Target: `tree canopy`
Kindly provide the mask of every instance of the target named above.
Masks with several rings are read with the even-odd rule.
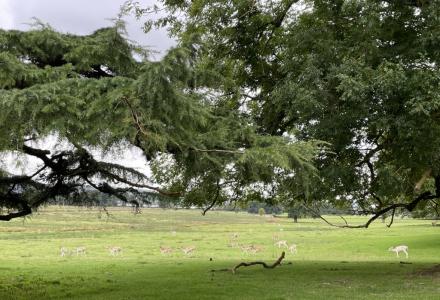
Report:
[[[418,207],[439,212],[440,182],[440,124],[439,120],[440,78],[439,66],[440,54],[440,3],[436,0],[302,0],[276,0],[270,1],[248,0],[227,1],[221,0],[208,1],[162,0],[161,4],[168,14],[157,22],[146,21],[148,25],[166,26],[183,43],[190,42],[200,49],[198,63],[200,67],[209,68],[221,74],[219,84],[231,107],[245,107],[259,133],[279,137],[288,132],[294,132],[298,141],[322,140],[329,143],[329,151],[317,157],[315,162],[318,172],[307,195],[298,190],[286,189],[277,196],[309,202],[329,201],[358,213],[373,215],[366,227],[379,216],[388,213],[392,215],[398,210],[412,211]],[[144,14],[149,10],[133,6],[138,15]]]
[[[0,147],[3,152],[15,151],[39,158],[43,165],[32,174],[15,175],[0,171],[0,205],[8,210],[0,220],[25,215],[51,198],[59,196],[75,197],[80,202],[83,188],[92,188],[127,201],[126,194],[136,206],[151,192],[171,197],[183,204],[208,208],[226,201],[260,200],[271,204],[302,205],[312,210],[319,202],[349,209],[356,213],[372,215],[365,227],[380,216],[401,210],[410,211],[421,209],[439,212],[440,182],[440,88],[440,4],[438,0],[276,0],[270,1],[248,0],[160,0],[161,7],[142,8],[135,2],[127,2],[123,12],[133,12],[141,18],[162,8],[166,15],[155,22],[146,20],[146,27],[167,26],[179,43],[159,62],[149,61],[143,49],[125,40],[121,21],[111,28],[103,28],[88,36],[62,34],[45,25],[27,32],[0,31],[0,121]],[[141,149],[152,168],[152,177],[126,167],[97,160],[90,151],[93,147],[107,151],[128,145]],[[70,146],[69,150],[52,151],[35,147],[47,135],[55,135]]]
[[[2,165],[0,172],[0,221],[28,215],[40,206],[60,197],[68,198],[70,203],[83,203],[94,200],[87,196],[92,189],[138,206],[149,201],[151,193],[172,198],[186,206],[195,205],[206,209],[225,201],[269,198],[276,188],[288,182],[305,188],[316,173],[312,163],[320,148],[317,141],[297,141],[293,135],[275,136],[260,132],[254,120],[231,104],[217,83],[222,74],[198,63],[198,50],[194,44],[182,42],[180,46],[169,51],[161,61],[148,61],[147,51],[125,39],[123,22],[118,19],[113,27],[100,29],[86,36],[61,33],[40,22],[29,31],[0,30],[0,146]],[[151,166],[152,176],[120,164],[101,161],[92,155],[92,150],[113,151],[129,146],[139,148]],[[18,153],[17,159],[25,162],[27,156],[40,160],[39,168],[22,174],[10,174],[4,154]],[[58,147],[50,150],[44,143],[46,137],[56,138]]]

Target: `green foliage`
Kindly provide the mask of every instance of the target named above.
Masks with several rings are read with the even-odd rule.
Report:
[[[0,126],[0,152],[16,151],[39,158],[43,164],[41,171],[25,177],[1,176],[0,183],[4,195],[1,205],[11,210],[5,218],[28,213],[40,205],[57,197],[74,197],[75,201],[81,201],[79,195],[91,188],[136,205],[149,199],[148,190],[172,197],[175,202],[187,206],[203,206],[246,199],[249,195],[262,198],[268,187],[288,174],[300,186],[306,188],[315,171],[312,162],[319,148],[319,142],[297,142],[292,136],[288,138],[262,134],[247,113],[234,106],[224,96],[221,88],[224,84],[215,82],[224,75],[199,61],[199,49],[189,41],[182,40],[182,45],[169,51],[161,61],[135,60],[133,55],[143,49],[125,40],[123,23],[117,20],[115,27],[99,29],[87,37],[59,33],[47,25],[41,24],[28,32],[0,30]],[[138,147],[152,165],[152,178],[124,166],[100,162],[93,157],[89,150],[115,151],[127,146]],[[59,145],[67,145],[72,150],[35,149],[29,146],[49,136],[56,137]]]
[[[171,24],[171,31],[183,43],[191,43],[199,50],[199,65],[206,66],[222,75],[216,86],[224,91],[224,102],[246,111],[257,130],[272,137],[294,132],[297,141],[319,140],[328,142],[328,152],[319,156],[316,162],[319,176],[308,186],[313,188],[305,193],[292,184],[289,193],[307,199],[339,202],[343,201],[362,213],[372,213],[397,204],[412,210],[415,204],[440,197],[440,123],[438,118],[440,110],[440,54],[439,50],[440,1],[368,1],[364,0],[248,1],[161,1],[168,14],[164,19]],[[434,188],[426,182],[421,188],[414,188],[427,171],[436,183]],[[281,165],[285,163],[275,157],[274,161]]]
[[[262,208],[259,208],[258,213],[261,217],[262,216],[266,214],[266,213],[264,209],[265,208],[260,207]]]

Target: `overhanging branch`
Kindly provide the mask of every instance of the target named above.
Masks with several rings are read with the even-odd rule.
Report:
[[[412,201],[408,203],[396,203],[388,206],[377,211],[373,212],[373,216],[364,224],[358,225],[351,225],[347,224],[343,225],[334,224],[330,222],[326,219],[318,212],[309,207],[304,204],[302,204],[304,208],[308,210],[313,213],[329,225],[332,226],[342,228],[368,228],[372,222],[374,222],[376,219],[392,210],[393,212],[393,218],[396,209],[400,208],[405,209],[409,211],[413,211],[420,202],[440,198],[440,194],[432,195],[429,191],[421,194]],[[387,226],[390,227],[392,222]]]

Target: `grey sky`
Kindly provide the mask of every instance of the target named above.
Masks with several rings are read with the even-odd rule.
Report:
[[[110,26],[112,22],[107,19],[113,18],[118,14],[120,7],[126,0],[0,0],[0,28],[5,29],[16,29],[25,30],[29,28],[29,24],[34,16],[46,23],[48,23],[58,31],[84,35],[92,33],[95,30],[102,27]],[[157,55],[156,58],[162,56],[165,50],[174,45],[174,41],[168,37],[165,30],[154,31],[146,34],[141,30],[142,22],[137,20],[133,17],[127,17],[127,27],[130,39],[134,40],[143,45],[151,47],[152,50],[160,51],[162,55]],[[137,0],[143,8],[153,4],[155,0]]]

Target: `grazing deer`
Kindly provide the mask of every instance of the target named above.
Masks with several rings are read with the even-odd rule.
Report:
[[[166,247],[160,246],[160,250],[161,254],[169,254],[173,252],[173,251],[171,247]]]
[[[263,249],[263,247],[258,245],[251,245],[251,247],[250,251],[252,254],[256,254],[257,252],[261,252]]]
[[[60,250],[60,256],[63,257],[69,254],[70,254],[70,253],[69,249],[65,247],[61,247]]]
[[[392,247],[391,246],[388,250],[392,252],[395,252],[397,256],[398,258],[399,256],[399,252],[404,252],[406,254],[406,258],[408,258],[408,250],[409,250],[408,246],[404,245],[399,245],[401,246]]]
[[[107,248],[109,249],[110,255],[115,256],[121,254],[122,256],[122,248],[117,246],[115,246]]]
[[[192,253],[196,248],[195,246],[189,246],[187,247],[181,248],[181,250],[185,253],[183,254],[188,255]]]
[[[284,247],[288,248],[288,245],[286,240],[281,240],[275,243],[275,245],[279,247],[278,248]]]
[[[76,254],[77,256],[81,254],[82,255],[86,255],[86,247],[77,247],[76,250]]]
[[[248,245],[246,246],[242,245],[241,247],[240,245],[240,248],[244,253],[249,254],[250,250],[252,249],[252,245]]]
[[[245,246],[240,246],[240,248],[244,253],[249,254],[249,253],[256,254],[258,252],[262,251],[263,249],[262,247],[257,245],[251,245],[253,244]]]
[[[297,245],[295,244],[291,244],[288,249],[290,249],[288,250],[292,253],[297,253]]]
[[[432,226],[437,226],[437,221],[433,221],[432,224]]]

